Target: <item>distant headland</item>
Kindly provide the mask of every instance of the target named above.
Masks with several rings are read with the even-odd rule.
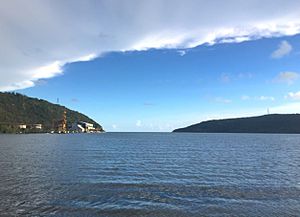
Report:
[[[29,97],[16,93],[0,93],[0,133],[81,133],[104,132],[102,126],[87,116],[76,111],[71,110],[61,105],[51,103],[44,100]]]
[[[300,134],[300,114],[272,114],[266,115],[253,117],[239,118],[227,119],[206,121],[183,128],[176,129],[172,132],[182,132],[205,133],[264,133],[287,134]]]

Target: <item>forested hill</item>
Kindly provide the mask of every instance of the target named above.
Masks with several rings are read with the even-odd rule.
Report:
[[[242,118],[230,119],[216,120],[206,121],[183,128],[177,129],[172,132],[188,132],[211,133],[282,133],[293,134],[300,133],[300,114],[273,114],[271,115],[267,115],[254,117]]]
[[[72,123],[76,121],[83,121],[93,123],[95,127],[102,131],[103,131],[102,126],[90,118],[85,115],[75,111],[73,111],[63,106],[57,104],[53,104],[41,99],[33,98],[28,97],[20,94],[14,93],[0,93],[0,132],[9,132],[14,130],[13,127],[19,124],[42,124],[45,131],[48,131],[52,129],[55,122],[62,119],[63,113],[66,110],[67,122],[68,124]]]

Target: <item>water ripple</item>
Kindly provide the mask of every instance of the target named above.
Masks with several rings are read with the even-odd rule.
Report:
[[[216,134],[120,133],[107,133],[98,135],[0,135],[0,210],[1,216],[154,216],[290,216],[298,216],[300,212],[300,174],[299,170],[300,162],[300,136],[294,135]]]

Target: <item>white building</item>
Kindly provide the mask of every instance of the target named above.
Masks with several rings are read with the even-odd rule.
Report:
[[[95,131],[95,128],[93,124],[91,123],[81,121],[77,123],[82,126],[85,130],[85,132],[90,132]]]
[[[81,124],[77,123],[73,123],[70,129],[71,132],[76,132],[81,133],[85,132],[85,129]]]
[[[34,124],[33,123],[32,128],[37,129],[42,129],[42,124]]]
[[[19,129],[26,129],[27,127],[27,125],[25,124],[20,124],[19,127]]]
[[[73,123],[69,130],[72,132],[82,133],[86,132],[87,133],[91,132],[95,132],[96,130],[93,124],[91,123],[81,121]]]

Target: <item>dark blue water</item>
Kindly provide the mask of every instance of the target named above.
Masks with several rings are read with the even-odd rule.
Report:
[[[126,216],[256,216],[300,216],[300,135],[214,134],[128,133],[107,133],[103,134],[59,135],[0,135],[0,216]]]

